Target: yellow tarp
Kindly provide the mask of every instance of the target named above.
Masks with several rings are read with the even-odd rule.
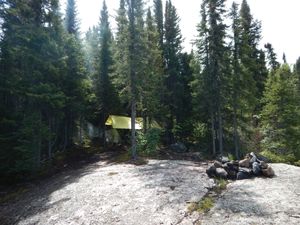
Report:
[[[110,115],[107,120],[105,124],[106,125],[111,126],[115,129],[131,129],[131,119],[130,117],[120,116]],[[143,119],[138,117],[137,119],[136,117],[135,129],[140,130],[142,129],[143,125]]]

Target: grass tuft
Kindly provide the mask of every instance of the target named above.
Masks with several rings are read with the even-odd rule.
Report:
[[[189,204],[188,206],[188,210],[190,213],[195,211],[199,212],[203,212],[205,213],[209,211],[214,205],[214,199],[212,197],[208,196],[205,197],[199,202],[198,203],[194,202]]]

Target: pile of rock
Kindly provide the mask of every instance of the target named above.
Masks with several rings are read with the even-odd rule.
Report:
[[[228,159],[224,158],[215,161],[206,171],[209,177],[213,177],[217,178],[237,180],[253,178],[251,177],[255,176],[259,176],[272,177],[275,175],[274,171],[271,166],[264,161],[259,159],[252,151],[251,153],[246,155],[244,159],[239,161],[229,161]]]

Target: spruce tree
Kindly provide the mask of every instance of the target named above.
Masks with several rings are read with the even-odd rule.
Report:
[[[201,21],[197,27],[198,33],[198,39],[196,43],[198,51],[195,56],[197,61],[195,65],[200,64],[196,70],[198,73],[194,74],[193,88],[194,104],[194,111],[202,112],[202,118],[206,117],[206,121],[210,121],[210,125],[206,125],[211,129],[211,142],[212,154],[216,156],[216,123],[214,99],[214,87],[212,78],[209,74],[210,63],[209,44],[209,30],[207,10],[207,2],[203,1],[201,5]]]
[[[113,69],[114,73],[113,74],[113,83],[117,90],[119,90],[119,96],[121,101],[123,105],[128,105],[130,100],[129,95],[129,83],[127,78],[129,77],[129,55],[128,46],[129,36],[127,12],[127,5],[125,0],[120,0],[120,5],[118,10],[116,19],[117,25],[117,29],[114,42],[113,49],[113,58],[115,63]]]
[[[247,107],[245,110],[245,116],[255,109],[256,105],[261,97],[259,94],[258,87],[264,84],[258,82],[267,79],[259,77],[261,75],[258,69],[257,65],[257,61],[259,58],[259,52],[258,45],[261,38],[261,26],[260,22],[254,19],[251,13],[250,8],[246,0],[243,0],[241,6],[239,14],[240,19],[241,41],[240,54],[239,52],[241,63],[243,68],[243,72],[242,79],[245,86],[243,87],[248,93],[247,99],[248,99],[246,103]]]
[[[88,74],[90,75],[90,79],[96,72],[97,59],[99,48],[98,43],[99,45],[99,37],[98,26],[94,26],[91,28],[89,28],[85,35],[84,42],[85,58],[85,62]]]
[[[105,145],[105,123],[110,113],[114,113],[116,106],[114,105],[118,105],[118,100],[113,86],[111,81],[112,65],[113,65],[111,48],[112,42],[112,36],[109,24],[109,18],[105,0],[103,3],[103,7],[101,11],[100,21],[99,28],[99,44],[100,48],[99,57],[97,57],[98,64],[97,71],[96,79],[96,83],[97,109],[99,122],[102,133],[102,140]]]
[[[84,55],[82,49],[81,42],[79,38],[79,30],[77,20],[76,5],[74,0],[69,0],[67,6],[65,26],[67,31],[65,48],[65,52],[67,56],[67,72],[64,77],[63,82],[63,86],[65,95],[67,96],[67,100],[65,108],[64,125],[64,136],[64,149],[73,144],[75,135],[77,131],[76,127],[76,123],[80,120],[82,120],[82,116],[84,108],[84,95],[85,89],[83,85],[84,81],[86,78],[86,73],[84,63]]]
[[[215,153],[215,133],[217,132],[219,152],[222,156],[223,152],[223,112],[225,103],[224,99],[226,86],[226,68],[228,63],[226,60],[227,50],[225,44],[225,32],[226,26],[223,22],[224,12],[225,14],[224,4],[224,0],[207,0],[203,2],[201,9],[202,19],[200,27],[200,39],[198,42],[198,47],[204,63],[203,64],[204,80],[207,85],[205,85],[210,103],[211,119],[212,125],[213,153]]]
[[[180,69],[179,56],[181,52],[182,48],[181,46],[182,42],[182,37],[179,25],[179,17],[176,9],[170,0],[166,2],[165,12],[164,35],[165,35],[164,50],[165,75],[164,82],[165,87],[165,92],[163,95],[163,104],[168,107],[168,114],[166,117],[166,133],[169,144],[170,143],[174,142],[173,127],[174,129],[174,120],[178,119],[176,113],[180,110],[178,102],[179,99],[177,97],[182,93],[179,93],[180,87],[179,77],[180,75]]]
[[[159,34],[150,10],[148,9],[145,26],[145,35],[146,39],[145,42],[145,52],[146,50],[145,59],[145,67],[144,74],[142,78],[140,91],[141,95],[141,111],[144,118],[144,121],[147,125],[146,120],[149,119],[160,118],[161,111],[163,110],[163,106],[160,103],[160,95],[163,88],[162,80],[163,70],[163,63],[162,52],[160,49],[159,38]],[[145,131],[147,128],[145,126]]]
[[[267,57],[270,69],[273,71],[274,71],[278,68],[279,68],[280,65],[278,61],[277,60],[277,56],[272,45],[273,44],[268,43],[264,46],[266,49],[267,53]]]
[[[264,148],[278,154],[293,154],[299,158],[299,141],[300,136],[299,129],[300,121],[298,105],[299,101],[299,95],[296,94],[296,83],[295,79],[297,79],[292,73],[288,65],[284,64],[273,73],[270,73],[267,82],[263,100],[264,104],[262,112],[262,129],[264,137],[262,144]]]
[[[77,17],[76,2],[76,0],[67,0],[67,6],[65,18],[65,26],[68,33],[73,34],[79,35],[79,25]]]
[[[49,148],[59,144],[59,140],[55,139],[58,135],[59,120],[65,100],[64,93],[59,85],[61,81],[61,72],[64,71],[64,61],[65,57],[63,50],[64,45],[60,17],[58,13],[58,1],[20,1],[8,0],[3,10],[3,39],[1,43],[1,71],[6,71],[0,75],[7,81],[1,84],[1,95],[5,101],[0,103],[6,108],[3,113],[4,123],[1,122],[1,130],[8,128],[4,137],[5,141],[1,143],[1,149],[8,150],[9,156],[6,153],[4,162],[1,166],[8,168],[7,173],[19,172],[28,173],[39,168],[41,161],[50,157]]]
[[[162,0],[154,0],[154,9],[155,21],[157,29],[159,36],[159,45],[161,50],[163,50],[164,31],[163,11],[163,7]]]
[[[239,144],[238,123],[238,111],[240,103],[241,92],[244,90],[240,89],[241,85],[240,83],[241,79],[241,70],[239,53],[240,45],[240,37],[241,33],[239,28],[239,24],[238,5],[234,2],[232,5],[231,12],[230,10],[230,15],[232,22],[232,76],[233,74],[232,81],[232,97],[233,115],[233,119],[234,139],[235,155],[238,160],[240,156]]]
[[[140,79],[143,74],[145,65],[144,58],[144,23],[143,19],[144,11],[143,7],[144,5],[142,0],[128,0],[128,50],[129,80],[130,101],[131,109],[131,145],[132,157],[135,161],[137,157],[136,129],[135,124],[137,112],[137,106],[139,95]]]

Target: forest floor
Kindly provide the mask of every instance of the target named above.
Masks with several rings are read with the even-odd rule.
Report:
[[[258,178],[230,183],[227,188],[217,199],[212,209],[207,213],[189,212],[188,207],[190,202],[199,202],[213,185],[213,180],[209,179],[206,174],[207,162],[193,162],[185,160],[149,160],[147,164],[138,166],[128,163],[117,163],[107,159],[104,155],[99,155],[99,160],[83,167],[64,171],[50,178],[35,184],[25,193],[21,195],[16,199],[0,204],[0,224],[39,224],[44,225],[53,224],[95,224],[112,225],[117,224],[124,225],[189,224],[300,224],[300,168],[283,164],[276,164],[272,165],[277,175],[275,178],[269,179]]]

